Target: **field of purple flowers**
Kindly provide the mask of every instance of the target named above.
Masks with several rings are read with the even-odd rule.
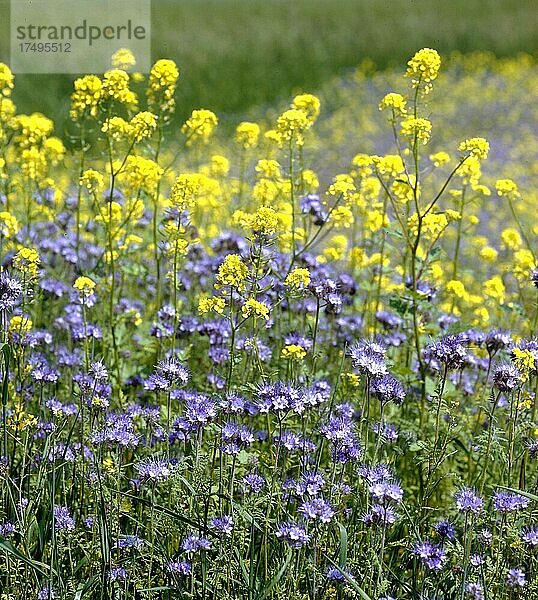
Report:
[[[108,73],[77,78],[71,98],[69,132],[60,140],[47,116],[18,114],[10,96],[16,82],[7,65],[0,65],[0,355],[2,412],[0,422],[0,599],[160,599],[273,600],[535,599],[538,595],[538,312],[536,109],[526,102],[538,84],[536,66],[529,57],[501,61],[486,55],[452,58],[445,75],[438,52],[425,47],[409,60],[405,74],[367,74],[367,66],[320,97],[303,93],[271,120],[242,121],[232,136],[218,135],[218,117],[208,109],[196,109],[178,132],[172,124],[179,73],[173,60],[158,60],[147,77],[129,72],[135,60],[128,51],[118,52]],[[473,130],[456,138],[457,123]],[[321,117],[326,95],[331,111]]]

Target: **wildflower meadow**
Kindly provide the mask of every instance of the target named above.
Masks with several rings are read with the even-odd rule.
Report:
[[[75,77],[65,110],[66,130],[60,134],[44,113],[19,114],[11,96],[17,81],[7,64],[0,64],[0,357],[2,410],[0,424],[0,596],[2,600],[167,600],[171,599],[264,600],[538,599],[538,147],[537,68],[529,55],[500,59],[486,53],[447,56],[423,47],[397,70],[373,72],[367,61],[347,77],[328,82],[317,94],[299,92],[283,105],[251,111],[251,117],[224,129],[211,108],[195,108],[180,127],[174,116],[181,71],[173,60],[159,58],[146,76],[133,71],[135,57],[126,48],[117,52],[105,74]]]

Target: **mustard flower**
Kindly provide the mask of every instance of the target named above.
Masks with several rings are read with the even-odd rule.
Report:
[[[293,108],[285,111],[278,117],[276,131],[279,137],[280,141],[286,141],[295,142],[298,146],[302,146],[304,143],[304,131],[311,125],[306,110]]]
[[[449,162],[450,161],[450,157],[448,153],[443,151],[441,151],[430,155],[429,158],[435,167],[440,167]]]
[[[224,309],[226,305],[225,299],[222,297],[214,297],[200,296],[198,303],[198,312],[201,314],[205,314],[210,312],[214,312],[221,315],[224,313]]]
[[[78,292],[80,296],[88,296],[92,294],[95,288],[96,284],[93,280],[88,277],[84,276],[80,276],[74,281],[73,288]]]
[[[2,211],[0,214],[0,236],[6,239],[10,239],[16,235],[20,229],[20,226],[16,217],[10,213],[6,211]]]
[[[250,316],[260,317],[268,321],[269,317],[270,308],[268,305],[253,298],[249,298],[243,305],[241,309],[242,315],[246,318]]]
[[[460,143],[458,147],[459,150],[468,154],[480,160],[486,159],[488,155],[490,147],[488,142],[484,138],[480,137],[475,137],[464,140]]]
[[[5,63],[0,63],[0,93],[4,96],[9,96],[14,87],[14,77],[9,67]]]
[[[245,283],[249,273],[248,268],[237,254],[230,254],[225,257],[223,262],[219,267],[217,275],[217,284],[214,285],[218,289],[224,286],[229,286],[234,287],[240,291],[244,291],[246,287]]]
[[[437,78],[441,64],[441,60],[440,56],[436,50],[428,48],[423,48],[417,52],[407,63],[408,67],[405,75],[411,79],[413,87],[417,87],[424,83],[423,91],[426,95],[432,88],[431,82]]]
[[[295,109],[302,110],[306,113],[308,122],[308,127],[312,126],[320,114],[320,102],[319,98],[311,94],[298,94],[293,100],[290,108]]]
[[[111,98],[123,104],[134,106],[137,104],[137,99],[136,94],[129,89],[129,76],[124,70],[118,69],[113,69],[105,72],[102,82],[102,92],[103,98]]]
[[[103,92],[103,88],[101,80],[96,75],[87,75],[83,77],[76,79],[74,83],[74,91],[71,97],[71,103],[70,116],[74,121],[83,115],[87,114],[93,117],[97,115],[99,103],[102,98]]]
[[[293,289],[300,289],[304,288],[308,286],[311,280],[309,269],[297,267],[292,269],[285,279],[284,282],[285,285]]]
[[[290,344],[282,348],[281,354],[282,358],[290,359],[295,360],[302,360],[306,356],[307,352],[303,347],[296,344]]]
[[[124,48],[120,48],[112,55],[111,62],[113,67],[119,69],[126,70],[135,66],[136,64],[136,60],[134,55],[130,49]]]
[[[200,140],[206,142],[209,138],[218,124],[218,118],[212,111],[205,109],[200,109],[196,110],[193,110],[189,118],[181,128],[181,132],[187,135],[187,144],[189,145],[196,140]]]
[[[514,200],[520,198],[521,196],[519,192],[517,184],[513,180],[509,179],[500,179],[495,182],[495,186],[498,196],[506,196],[510,200]]]
[[[161,59],[152,66],[149,77],[148,86],[146,93],[148,98],[148,106],[154,110],[161,112],[173,112],[175,105],[175,101],[174,97],[176,88],[177,81],[179,77],[179,71],[176,64],[173,60]]]
[[[157,116],[149,111],[143,111],[136,114],[129,123],[129,132],[134,138],[136,142],[138,142],[145,138],[150,137],[157,127]]]
[[[38,273],[38,269],[41,261],[38,253],[35,249],[22,247],[13,259],[13,266],[29,279],[32,280],[36,278]]]
[[[254,147],[257,145],[260,132],[260,128],[257,123],[244,121],[237,126],[235,133],[235,140],[242,148],[246,149]]]
[[[102,175],[98,172],[92,169],[86,169],[82,174],[79,180],[79,184],[83,187],[87,188],[88,191],[93,194],[97,194],[104,189],[104,179]]]
[[[389,108],[401,114],[406,114],[406,100],[401,94],[392,92],[385,95],[382,99],[379,104],[379,110],[384,110]]]
[[[400,133],[405,136],[415,138],[425,144],[429,141],[431,133],[432,125],[429,120],[422,118],[409,117],[401,122],[400,127],[401,125]]]

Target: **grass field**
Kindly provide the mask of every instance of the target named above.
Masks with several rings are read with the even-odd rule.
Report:
[[[444,53],[457,49],[463,52],[479,49],[488,49],[499,55],[510,55],[521,51],[536,53],[538,46],[538,13],[532,0],[454,0],[447,2],[436,0],[297,0],[293,2],[282,0],[153,0],[153,56],[174,58],[182,71],[179,89],[179,116],[183,117],[194,107],[205,106],[215,110],[221,117],[289,95],[297,89],[315,90],[327,79],[370,57],[380,67],[400,64],[419,47],[431,46]],[[15,100],[21,111],[45,111],[60,124],[67,112],[66,97],[72,85],[72,76],[21,76],[17,78]],[[0,0],[0,61],[9,61],[9,0]]]

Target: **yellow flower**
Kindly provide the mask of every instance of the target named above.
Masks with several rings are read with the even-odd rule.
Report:
[[[517,230],[513,228],[505,228],[501,233],[501,239],[504,246],[510,249],[515,250],[521,247],[522,243],[521,237]]]
[[[38,272],[38,268],[41,261],[38,253],[35,249],[22,247],[13,259],[13,266],[31,280],[36,279]]]
[[[483,287],[484,295],[496,300],[501,304],[504,304],[505,300],[505,287],[503,282],[500,276],[496,275],[483,283]]]
[[[31,330],[33,326],[33,322],[27,317],[23,315],[15,315],[11,317],[9,324],[9,334],[16,334],[21,336]]]
[[[300,94],[295,97],[290,108],[301,110],[306,113],[308,121],[308,127],[313,125],[320,113],[320,102],[319,98],[311,94]]]
[[[149,194],[153,193],[164,171],[157,163],[150,159],[147,159],[140,156],[129,155],[122,170],[119,175],[121,180],[129,191],[135,196],[138,189],[146,191]]]
[[[257,145],[260,132],[260,128],[257,123],[244,121],[237,126],[235,134],[235,140],[239,145],[245,149],[254,147]]]
[[[86,187],[91,194],[97,194],[103,191],[104,187],[104,179],[102,175],[98,172],[92,169],[88,169],[82,173],[79,182],[82,187]]]
[[[307,268],[301,268],[297,267],[292,269],[285,279],[284,282],[285,285],[293,289],[300,289],[308,286],[311,280],[310,273]]]
[[[528,380],[532,371],[535,369],[536,361],[534,356],[531,351],[527,350],[522,350],[516,347],[512,351],[512,361],[514,365],[518,370],[521,374],[521,381],[524,382]]]
[[[111,62],[113,67],[116,68],[126,70],[136,65],[135,57],[131,50],[124,48],[120,48],[112,55]]]
[[[0,235],[5,238],[9,239],[16,235],[20,228],[19,224],[16,217],[8,212],[2,211],[0,214]]]
[[[458,147],[459,150],[468,154],[480,160],[486,159],[488,155],[490,147],[488,142],[484,138],[478,137],[467,139],[460,143]]]
[[[428,48],[422,48],[407,62],[408,68],[406,72],[406,76],[411,78],[413,87],[417,87],[424,83],[424,93],[428,93],[432,87],[431,82],[437,78],[441,63],[441,58],[436,50]]]
[[[422,118],[409,117],[401,122],[400,127],[401,125],[400,133],[407,137],[415,138],[423,143],[424,145],[427,144],[430,138],[432,128],[432,124],[429,120]]]
[[[223,286],[229,286],[234,287],[241,291],[246,288],[245,283],[249,273],[247,266],[242,261],[240,256],[235,254],[231,254],[226,256],[223,262],[219,267],[217,275],[217,284],[214,285],[218,289]]]
[[[230,167],[230,163],[228,159],[224,156],[220,155],[212,155],[210,165],[210,172],[213,176],[220,177],[225,177],[228,175]]]
[[[261,173],[266,178],[273,179],[277,179],[281,177],[281,171],[280,164],[275,160],[266,159],[262,159],[257,162],[255,168],[256,172]]]
[[[135,141],[139,142],[143,139],[151,136],[157,127],[157,116],[149,111],[143,111],[136,114],[129,123],[129,134],[134,137]]]
[[[6,64],[0,62],[0,93],[4,96],[10,96],[11,92],[14,87],[14,77],[10,69]]]
[[[300,146],[304,144],[303,132],[311,125],[306,110],[293,108],[287,110],[278,117],[276,131],[281,141],[289,141],[294,142]]]
[[[198,306],[198,310],[200,314],[205,314],[213,311],[221,315],[223,314],[226,303],[224,297],[208,297],[204,295],[199,298]]]
[[[430,155],[429,158],[431,160],[435,167],[439,167],[442,166],[450,161],[450,157],[448,153],[443,151],[441,151]]]
[[[179,71],[174,61],[167,59],[160,59],[153,65],[149,76],[148,87],[146,94],[148,98],[148,107],[158,112],[172,112],[175,107],[175,101],[174,97],[177,81],[179,77]]]
[[[404,173],[405,169],[402,159],[399,155],[388,155],[382,156],[372,155],[371,158],[372,162],[380,174],[389,174],[394,177],[402,173]]]
[[[88,296],[92,294],[95,288],[96,284],[93,280],[85,276],[80,276],[74,281],[73,288],[78,291],[81,296]]]
[[[97,115],[99,103],[103,93],[101,80],[96,75],[87,75],[74,81],[74,91],[71,98],[71,105],[70,116],[74,121],[86,113],[93,117]]]
[[[181,128],[181,132],[187,135],[187,145],[189,145],[196,140],[200,140],[206,142],[209,138],[218,124],[218,118],[212,111],[205,109],[200,109],[196,110],[193,110],[189,118]]]
[[[520,198],[521,196],[519,192],[517,184],[513,180],[509,179],[500,179],[495,182],[496,191],[499,196],[505,196],[512,200]]]
[[[464,284],[460,281],[456,280],[452,280],[446,283],[446,288],[447,292],[461,299],[466,300],[469,295],[465,288]]]
[[[264,303],[258,301],[253,298],[249,298],[244,304],[241,309],[242,315],[246,318],[252,315],[268,320],[269,318],[270,307]]]
[[[383,110],[389,108],[393,109],[393,110],[402,114],[406,114],[406,99],[402,95],[397,93],[392,92],[385,95],[382,99],[379,105],[379,110]]]
[[[485,260],[488,262],[493,262],[497,259],[498,253],[495,249],[489,246],[484,246],[480,251],[480,256]]]
[[[127,105],[134,106],[137,104],[137,99],[136,94],[129,89],[129,76],[124,70],[118,69],[113,69],[105,72],[102,82],[102,94],[103,98],[110,98]]]
[[[282,358],[294,360],[302,360],[306,356],[307,352],[303,347],[296,344],[292,344],[285,346],[282,350],[281,354]]]

